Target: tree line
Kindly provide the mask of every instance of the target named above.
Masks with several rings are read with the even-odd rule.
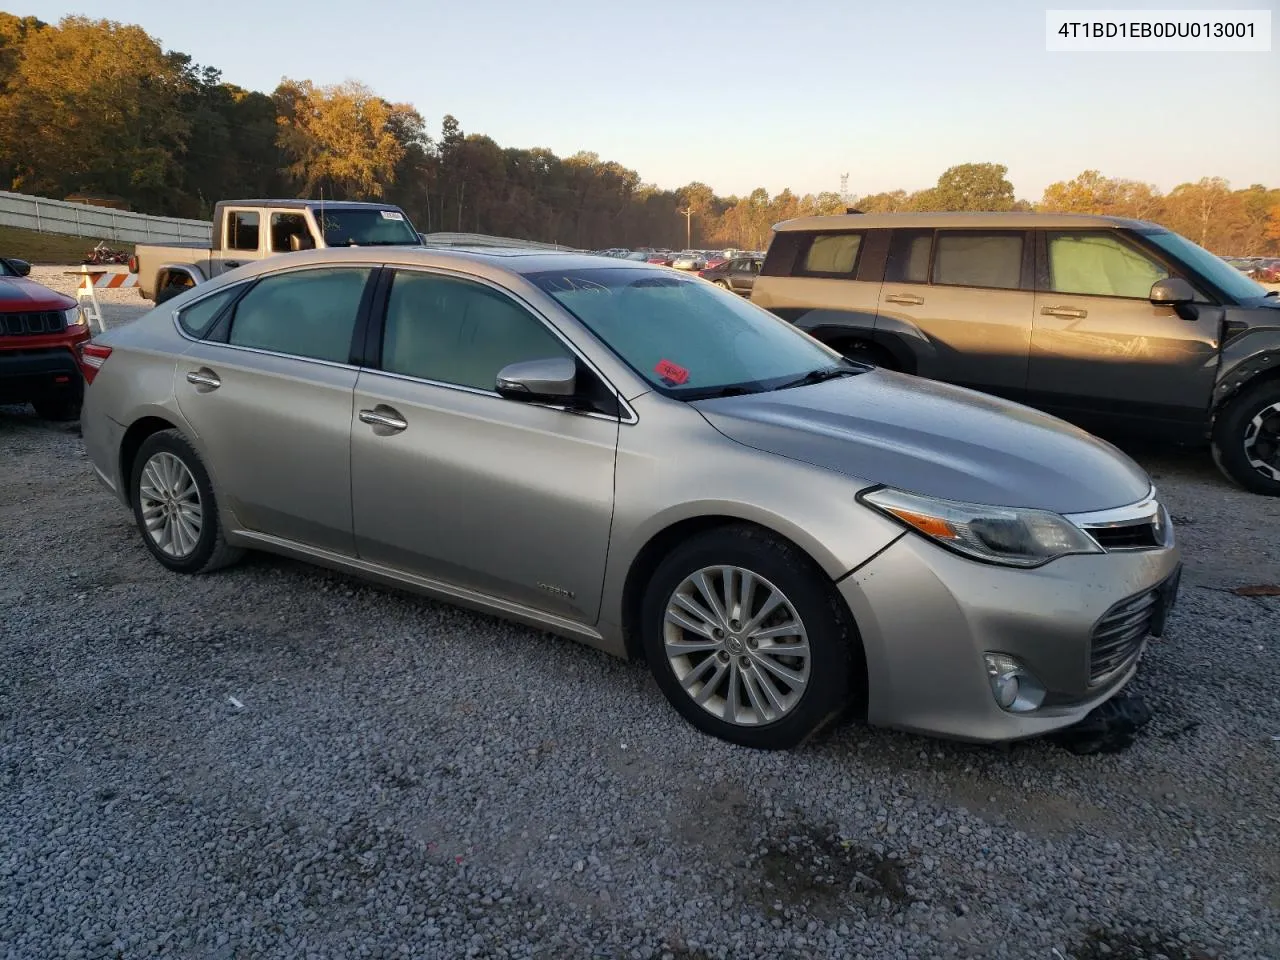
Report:
[[[390,201],[403,207],[420,230],[476,232],[586,247],[686,246],[686,230],[694,247],[763,249],[774,223],[793,217],[844,212],[847,200],[834,192],[798,195],[789,190],[723,197],[698,181],[672,191],[643,182],[638,173],[586,151],[562,159],[547,149],[503,147],[485,134],[465,133],[456,117],[445,114],[436,137],[414,105],[389,102],[355,81],[329,86],[285,78],[270,95],[225,83],[216,67],[199,65],[187,54],[166,50],[140,26],[69,16],[56,25],[0,12],[0,188],[57,198],[88,194],[116,198],[143,213],[206,219],[218,199],[287,196]],[[1280,253],[1280,189],[1257,185],[1235,190],[1221,178],[1205,178],[1162,193],[1149,183],[1107,178],[1092,170],[1046,188],[1038,204],[1016,198],[1004,164],[970,162],[949,168],[925,191],[876,193],[849,201],[864,212],[967,210],[1035,210],[1114,214],[1158,221],[1221,254]]]

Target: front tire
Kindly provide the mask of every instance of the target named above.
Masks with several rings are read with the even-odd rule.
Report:
[[[646,589],[641,614],[642,643],[655,680],[675,709],[697,729],[735,744],[762,749],[789,749],[812,738],[848,709],[855,690],[854,677],[862,669],[861,649],[852,621],[825,573],[794,545],[746,525],[714,529],[683,542],[656,569]]]
[[[1212,443],[1214,459],[1224,474],[1241,486],[1253,492],[1270,496],[1280,496],[1280,380],[1273,379],[1253,385],[1228,402],[1214,424]]]
[[[194,447],[178,430],[170,429],[152,434],[144,440],[135,458],[131,472],[130,495],[136,521],[144,542],[154,557],[171,571],[190,574],[209,572],[236,562],[244,551],[226,544],[209,475]]]

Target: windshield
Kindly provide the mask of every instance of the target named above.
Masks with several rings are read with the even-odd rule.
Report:
[[[1180,235],[1169,231],[1143,232],[1143,236],[1162,250],[1198,272],[1233,299],[1240,300],[1263,297],[1268,293],[1266,289],[1230,264]]]
[[[694,399],[724,392],[753,392],[786,386],[816,369],[836,368],[842,361],[838,354],[818,344],[773,315],[703,280],[634,268],[616,267],[538,273],[527,278],[565,307],[633,369],[655,387],[681,399]]]
[[[315,207],[313,211],[327,247],[383,245],[421,245],[421,240],[403,213],[393,210],[340,208],[325,208]]]

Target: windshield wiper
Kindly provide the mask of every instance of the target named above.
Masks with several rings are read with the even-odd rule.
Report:
[[[784,389],[815,384],[840,377],[855,375],[865,371],[852,367],[834,366],[812,370],[800,377],[782,384],[774,389]]]
[[[1272,290],[1264,294],[1264,299],[1268,297],[1280,297],[1280,290]]]
[[[679,400],[692,401],[746,395],[761,392],[759,387],[746,386],[739,384],[718,387],[681,391],[677,396]]]

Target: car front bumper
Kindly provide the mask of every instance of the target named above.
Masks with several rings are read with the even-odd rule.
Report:
[[[1073,725],[1124,687],[1136,671],[1147,641],[1142,640],[1123,664],[1096,683],[1091,683],[1091,641],[1100,621],[1120,603],[1161,589],[1158,611],[1167,611],[1181,565],[1177,547],[1061,558],[1042,567],[1028,570],[981,563],[954,554],[908,533],[837,584],[856,620],[865,650],[868,672],[868,721],[874,724],[964,740],[987,742],[1027,738]],[[1040,708],[1023,714],[1006,711],[996,703],[986,671],[984,653],[1001,653],[1018,659],[1049,692]]]

